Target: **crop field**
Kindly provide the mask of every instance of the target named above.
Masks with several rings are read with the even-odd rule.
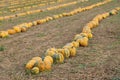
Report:
[[[0,0],[0,80],[120,80],[120,0]]]

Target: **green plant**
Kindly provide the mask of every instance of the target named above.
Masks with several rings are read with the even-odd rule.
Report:
[[[0,51],[4,51],[5,49],[5,47],[4,46],[0,46]]]

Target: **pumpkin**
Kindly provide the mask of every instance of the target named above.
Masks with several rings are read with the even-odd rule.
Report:
[[[120,10],[120,7],[116,7],[116,10]]]
[[[95,22],[95,27],[99,25],[99,23],[98,19],[93,19],[93,22]]]
[[[34,67],[31,69],[31,73],[34,74],[38,74],[39,72],[39,68],[38,67]]]
[[[37,21],[33,21],[32,23],[34,27],[35,26],[37,25]]]
[[[45,59],[44,58],[45,70],[51,70],[51,62],[49,60]]]
[[[62,17],[64,16],[61,14],[59,14],[60,19]]]
[[[53,64],[53,58],[51,56],[47,56],[44,58],[44,62],[46,60],[50,61],[51,64]]]
[[[68,13],[62,13],[63,16],[68,16]]]
[[[57,53],[52,56],[53,58],[54,63],[63,63],[64,61],[64,57],[61,53]]]
[[[79,47],[79,43],[77,41],[73,41],[72,43],[75,48],[78,48]]]
[[[38,67],[41,72],[45,70],[45,65],[44,61],[39,62],[37,63]]]
[[[86,26],[84,27],[83,28],[82,33],[91,33],[91,31],[90,27]]]
[[[48,55],[49,56],[53,56],[56,52],[57,54],[57,50],[55,48],[51,48],[47,50],[45,54],[47,56]]]
[[[91,30],[93,28],[93,24],[89,22],[89,24],[88,22],[86,26],[88,26]]]
[[[45,23],[49,20],[43,19],[43,23]]]
[[[46,22],[50,21],[49,20],[49,18],[45,18]]]
[[[53,18],[56,19],[60,18],[59,15],[54,15]]]
[[[104,18],[100,15],[99,15],[95,18],[99,19],[97,20],[100,21]]]
[[[70,12],[70,16],[73,16],[74,14],[74,12]]]
[[[83,37],[88,37],[87,33],[81,33],[79,34]]]
[[[47,56],[52,56],[56,53],[53,51],[49,51],[47,50],[45,54]]]
[[[36,61],[37,60],[30,60],[26,65],[26,69],[30,69],[35,65]]]
[[[53,18],[52,17],[48,17],[49,20],[53,20]]]
[[[92,38],[93,37],[92,33],[87,33],[88,37],[88,38]]]
[[[16,32],[14,29],[11,29],[7,30],[8,34],[12,35],[13,34],[17,33]]]
[[[3,38],[8,36],[9,35],[7,31],[0,31],[0,37],[2,37]]]
[[[105,14],[108,18],[109,15],[110,17],[109,12],[106,12]]]
[[[21,28],[16,26],[12,28],[17,32],[21,32]]]
[[[92,20],[90,23],[92,24],[92,27],[89,28],[93,28],[97,26],[98,26],[98,20],[94,21],[96,20]]]
[[[21,28],[21,32],[26,32],[27,30],[25,26],[22,26]]]
[[[78,34],[76,35],[75,36],[74,41],[76,41],[81,38],[83,37],[79,34]]]
[[[61,53],[65,58],[69,58],[70,54],[70,51],[66,48],[62,48],[64,49],[58,49],[58,53]]]
[[[63,54],[65,58],[69,58],[70,54],[70,53],[69,49],[65,48],[64,50],[64,54]]]
[[[117,10],[114,10],[110,11],[109,15],[113,15],[117,14]]]
[[[51,48],[48,50],[56,52],[57,50],[55,48]]]
[[[33,57],[32,60],[35,60],[41,62],[42,60],[42,58],[40,57]]]
[[[105,14],[106,13],[102,14],[103,19],[104,19],[108,16]]]
[[[30,23],[27,23],[26,27],[28,28],[32,27],[33,23],[32,25],[32,22],[28,22]]]
[[[37,20],[37,22],[36,20],[37,24],[41,24],[41,20]]]
[[[81,38],[79,42],[80,42],[80,45],[85,47],[88,46],[88,38],[86,37],[82,37],[84,38]]]
[[[57,49],[58,53],[60,53],[64,55],[64,49]]]
[[[74,47],[70,48],[69,47],[70,52],[70,56],[73,57],[76,55],[76,48]]]

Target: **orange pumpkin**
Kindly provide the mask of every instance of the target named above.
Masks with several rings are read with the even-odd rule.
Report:
[[[37,60],[30,60],[26,65],[26,69],[30,69],[35,65],[36,61]]]
[[[53,58],[50,56],[46,56],[44,59],[44,61],[48,60],[52,65],[53,63]]]
[[[14,29],[11,29],[7,30],[8,34],[12,35],[13,34],[17,33],[16,32]]]
[[[12,28],[17,32],[21,32],[21,28],[16,26]]]
[[[42,62],[38,62],[38,67],[41,72],[45,70],[45,65],[44,61],[40,61]]]
[[[44,59],[45,69],[46,70],[51,70],[51,68],[52,66],[50,61],[46,59]]]

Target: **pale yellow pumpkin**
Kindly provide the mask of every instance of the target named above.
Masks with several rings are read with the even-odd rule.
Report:
[[[37,21],[33,21],[32,24],[34,26],[38,25],[37,24]]]
[[[42,58],[40,57],[33,57],[32,60],[35,60],[41,62],[42,60]]]
[[[83,28],[82,33],[91,33],[91,31],[90,27],[86,26],[84,27]]]
[[[83,37],[79,34],[76,34],[74,38],[74,41],[77,41],[79,39]]]
[[[21,27],[21,32],[26,32],[27,30],[28,29],[24,26]]]
[[[52,56],[54,61],[54,63],[63,63],[64,61],[64,57],[61,53],[57,53]]]
[[[62,48],[69,48],[73,47],[73,44],[72,43],[68,43]]]
[[[57,50],[53,48],[51,48],[47,50],[45,54],[47,56],[53,56],[56,52],[57,54]]]
[[[3,38],[8,36],[9,35],[7,31],[0,31],[0,37],[2,37]]]
[[[70,54],[70,53],[69,49],[65,48],[61,49],[58,49],[58,53],[61,53],[65,58],[69,58]]]
[[[34,74],[38,74],[39,72],[39,68],[38,67],[34,67],[31,69],[31,73]]]

